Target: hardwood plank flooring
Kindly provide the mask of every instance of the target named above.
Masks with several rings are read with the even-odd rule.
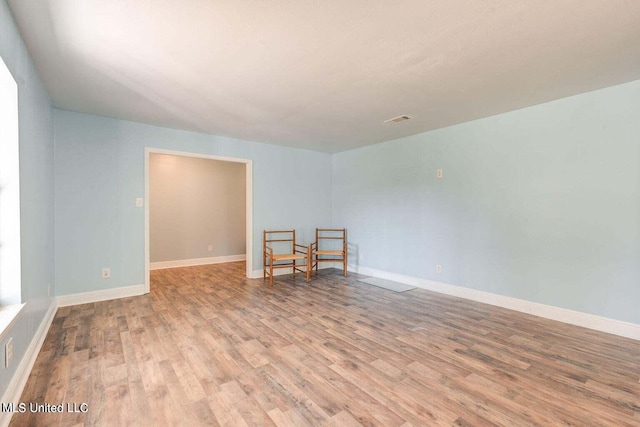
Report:
[[[15,413],[11,426],[318,426],[418,426],[551,425],[640,426],[640,342],[419,289],[397,293],[359,282],[357,273],[344,278],[338,270],[321,270],[308,285],[303,277],[277,276],[273,288],[261,279],[244,279],[244,262],[152,271],[150,295],[62,308],[58,311],[21,398],[23,403],[87,405],[88,413]]]

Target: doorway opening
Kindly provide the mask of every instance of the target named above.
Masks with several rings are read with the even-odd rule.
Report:
[[[152,268],[152,264],[157,265],[163,263],[151,263],[151,235],[150,212],[152,208],[151,204],[150,181],[152,176],[151,169],[151,159],[152,155],[165,155],[167,159],[171,159],[171,156],[175,156],[176,160],[193,161],[197,164],[199,160],[213,160],[221,162],[231,162],[229,166],[233,168],[236,164],[244,164],[244,190],[245,196],[244,205],[245,213],[244,230],[246,262],[246,269],[245,273],[247,278],[251,278],[253,266],[252,203],[252,161],[248,159],[236,158],[160,149],[150,148],[145,148],[145,199],[144,203],[145,209],[145,291],[147,294],[150,290],[150,271]],[[209,258],[203,258],[194,261],[198,262],[202,260],[204,264]],[[215,251],[211,244],[209,244],[208,251]],[[154,246],[154,252],[163,251]],[[216,259],[225,259],[225,257],[219,257]],[[234,257],[228,257],[231,262]],[[198,203],[196,199],[193,203]],[[170,265],[170,262],[164,265]]]

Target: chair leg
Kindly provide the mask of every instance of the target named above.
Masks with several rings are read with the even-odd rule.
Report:
[[[343,259],[343,273],[344,277],[347,277],[347,255],[345,252]]]
[[[269,265],[270,286],[273,286],[273,261],[272,259]]]

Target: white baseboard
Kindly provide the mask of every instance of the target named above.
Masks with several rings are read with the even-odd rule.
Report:
[[[58,296],[56,300],[58,307],[62,307],[96,302],[128,297],[142,295],[146,294],[146,288],[144,284],[136,285],[122,287],[74,294]]]
[[[2,398],[1,402],[5,403],[12,403],[17,406],[25,386],[48,332],[56,313],[57,309],[56,301],[52,300],[51,304],[31,341],[6,390]],[[14,413],[8,412],[0,412],[0,426],[4,427],[8,426]]]
[[[238,255],[234,255],[202,258],[180,260],[156,262],[149,263],[150,270],[184,267],[203,265],[232,262],[245,261],[247,256],[243,253]]]
[[[394,281],[432,291],[501,307],[549,319],[554,320],[633,339],[640,340],[640,324],[631,323],[563,308],[543,304],[453,285],[384,271],[350,264],[347,269],[357,273]]]

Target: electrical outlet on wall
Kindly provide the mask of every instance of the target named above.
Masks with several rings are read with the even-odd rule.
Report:
[[[437,169],[436,176],[439,180],[440,179],[443,177],[443,169]]]
[[[435,268],[437,274],[441,274],[442,272],[442,266],[440,265],[436,265]]]
[[[102,268],[102,273],[101,277],[104,279],[110,278],[110,268]]]
[[[213,251],[213,245],[211,244],[209,245],[208,246],[208,251],[211,252]]]

